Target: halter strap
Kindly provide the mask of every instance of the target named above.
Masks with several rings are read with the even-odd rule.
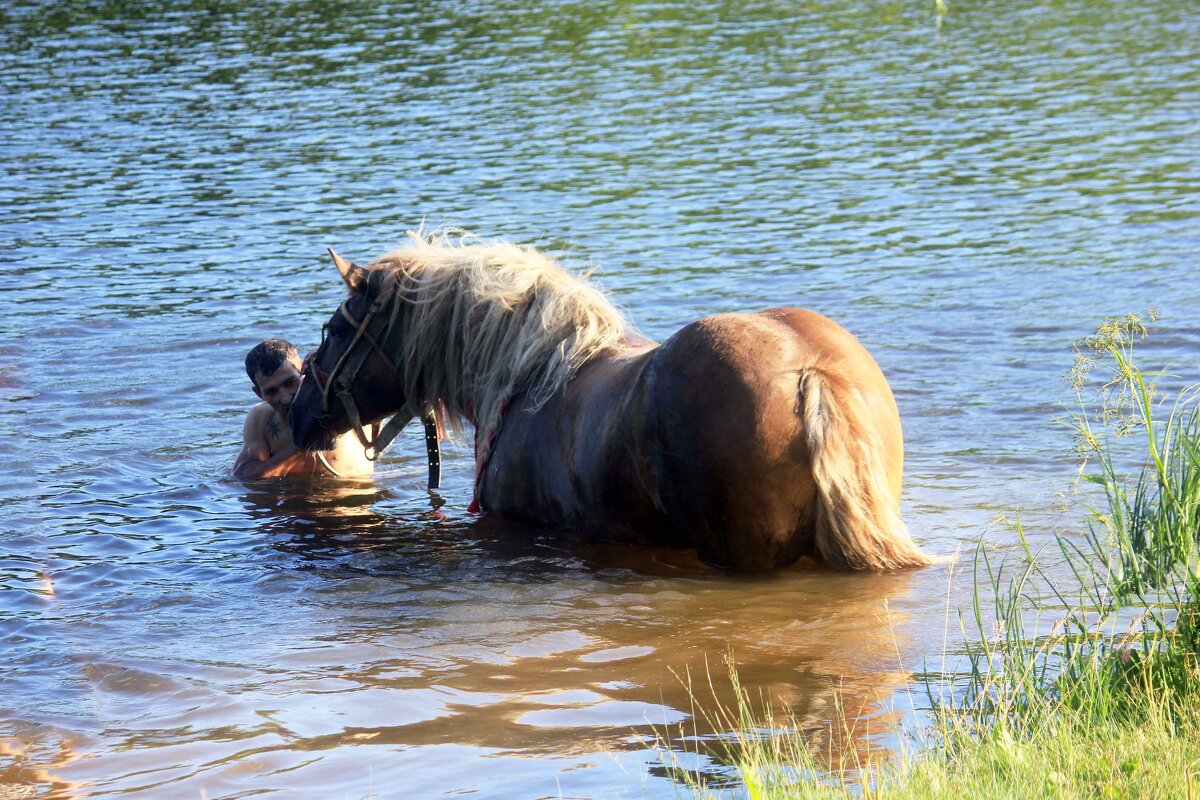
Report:
[[[331,390],[337,389],[339,396],[348,393],[350,384],[354,379],[370,351],[357,349],[358,342],[364,338],[387,360],[388,356],[368,330],[370,322],[382,307],[383,297],[379,296],[373,303],[361,322],[353,317],[346,307],[348,301],[344,301],[338,311],[356,330],[355,335],[334,366],[323,385],[314,369],[312,373],[322,394],[322,412],[328,412]],[[341,380],[343,369],[348,367],[349,376],[345,381]],[[357,419],[357,409],[353,416]]]

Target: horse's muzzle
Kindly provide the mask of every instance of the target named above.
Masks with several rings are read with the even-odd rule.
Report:
[[[335,444],[336,436],[330,429],[332,422],[331,416],[327,414],[317,415],[297,415],[294,404],[288,415],[288,421],[292,431],[293,440],[297,447],[303,450],[311,452],[332,450]]]

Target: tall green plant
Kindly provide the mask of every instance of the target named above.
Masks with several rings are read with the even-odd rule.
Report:
[[[1077,437],[1081,478],[1100,492],[1084,495],[1090,523],[1084,539],[1058,535],[1054,542],[1075,580],[1055,580],[1047,573],[1040,554],[1031,553],[1019,525],[1015,530],[1024,547],[1025,560],[1013,577],[980,546],[975,556],[975,619],[980,641],[966,645],[971,669],[966,692],[949,711],[976,732],[1001,724],[1018,733],[1031,731],[1063,712],[1103,725],[1140,715],[1147,693],[1162,698],[1168,711],[1179,702],[1200,698],[1200,652],[1198,544],[1200,537],[1200,411],[1196,387],[1183,389],[1169,405],[1153,383],[1166,375],[1140,369],[1134,348],[1148,333],[1146,321],[1133,314],[1103,322],[1093,335],[1074,342],[1075,362],[1069,376],[1080,406],[1068,417]],[[1045,601],[1047,595],[1057,598],[1062,614],[1044,631]],[[991,632],[983,613],[987,597],[994,601]]]
[[[1070,415],[1082,461],[1081,478],[1104,489],[1104,506],[1091,506],[1093,520],[1106,534],[1099,546],[1110,548],[1118,600],[1128,600],[1181,583],[1193,589],[1200,584],[1200,564],[1197,559],[1200,536],[1200,413],[1195,386],[1180,392],[1164,417],[1162,399],[1150,378],[1161,378],[1163,373],[1142,371],[1135,362],[1135,344],[1146,337],[1147,326],[1137,315],[1106,320],[1093,335],[1075,342],[1076,362],[1069,375],[1080,402],[1080,410]],[[1141,432],[1146,460],[1130,492],[1119,470],[1121,462],[1112,442]],[[1084,391],[1097,370],[1104,376],[1094,402],[1088,403]],[[1149,321],[1158,319],[1152,310]]]

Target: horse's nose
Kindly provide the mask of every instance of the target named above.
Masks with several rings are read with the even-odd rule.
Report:
[[[287,422],[292,431],[294,443],[303,450],[312,436],[312,431],[314,427],[312,417],[304,413],[303,409],[298,408],[294,401],[288,405]]]
[[[292,431],[294,443],[301,449],[310,450],[327,450],[332,448],[333,437],[328,430],[331,420],[329,414],[314,414],[309,412],[293,403],[288,412],[288,424]]]

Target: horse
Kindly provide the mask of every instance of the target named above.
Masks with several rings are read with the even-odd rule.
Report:
[[[364,434],[364,426],[393,414],[404,421],[434,407],[454,431],[475,430],[475,497],[469,509],[612,540],[693,547],[704,562],[733,571],[765,573],[809,557],[835,568],[883,571],[926,565],[932,560],[914,544],[899,513],[904,448],[898,409],[886,378],[868,351],[844,327],[813,311],[793,307],[715,315],[690,323],[660,344],[645,338],[586,276],[575,275],[535,248],[450,232],[415,233],[400,247],[363,268],[329,250],[349,295],[323,327],[321,346],[309,360],[288,417],[296,444],[310,451],[328,450],[334,437],[354,428],[367,451],[381,449]]]

